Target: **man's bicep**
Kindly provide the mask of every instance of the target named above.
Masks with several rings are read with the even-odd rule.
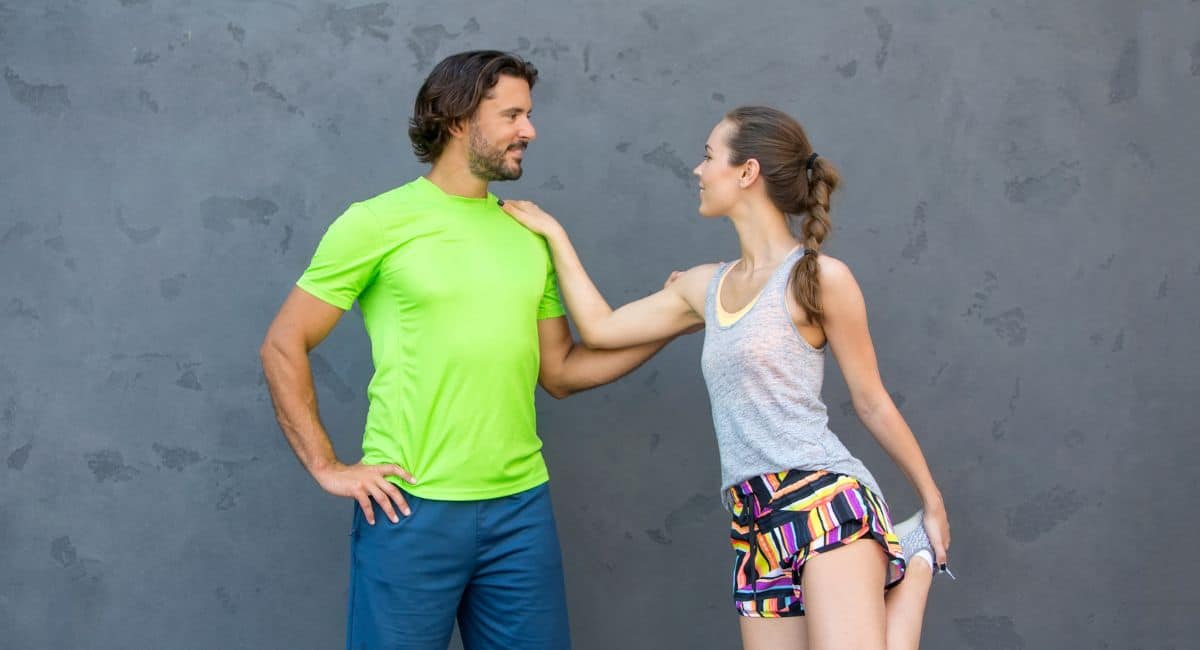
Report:
[[[302,342],[306,350],[312,350],[330,333],[344,313],[342,309],[313,295],[299,287],[293,287],[268,330],[267,338],[269,342],[284,343]]]
[[[547,384],[555,384],[556,380],[560,378],[565,367],[566,358],[572,348],[574,341],[565,315],[557,317],[545,318],[537,320],[540,360],[538,376],[539,383],[548,390]]]
[[[567,356],[574,342],[567,320],[565,316],[538,319],[537,323],[540,355],[543,367],[549,362],[559,362]]]

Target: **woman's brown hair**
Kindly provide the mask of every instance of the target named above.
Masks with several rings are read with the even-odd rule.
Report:
[[[822,324],[824,314],[819,298],[818,257],[821,245],[831,232],[829,213],[830,195],[840,183],[840,176],[832,163],[814,153],[805,131],[793,118],[774,108],[759,106],[747,106],[734,109],[724,116],[736,127],[729,139],[731,165],[740,165],[751,159],[757,160],[768,195],[776,207],[786,213],[806,252],[795,265],[790,273],[790,283],[797,301],[813,324]]]
[[[450,137],[450,129],[473,116],[479,105],[503,75],[526,80],[532,90],[539,74],[534,66],[516,55],[494,50],[480,50],[454,54],[439,62],[430,73],[418,92],[408,130],[414,153],[421,162],[432,163],[438,159]]]

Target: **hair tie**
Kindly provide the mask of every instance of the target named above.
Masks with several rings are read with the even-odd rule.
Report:
[[[819,252],[815,249],[805,248],[802,256],[812,255],[816,256]]]
[[[814,151],[808,158],[806,163],[806,167],[807,171],[811,172],[813,170],[814,164],[819,155]]]

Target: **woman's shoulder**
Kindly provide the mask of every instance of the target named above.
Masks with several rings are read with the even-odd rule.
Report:
[[[821,254],[818,259],[818,272],[820,300],[827,308],[831,308],[836,303],[848,298],[856,297],[861,300],[861,289],[848,264],[837,258]]]
[[[677,276],[674,281],[669,283],[669,288],[681,295],[698,314],[704,303],[709,284],[721,263],[708,263],[691,267]]]
[[[717,271],[724,265],[724,261],[697,265],[690,268],[683,273],[679,279],[683,283],[688,286],[702,291],[706,291],[709,283],[713,280]]]
[[[853,281],[853,275],[848,264],[837,258],[821,253],[817,259],[819,276],[822,282],[828,280],[834,282],[840,282]]]
[[[712,262],[693,266],[684,272],[685,277],[689,276],[700,279],[708,280],[712,278],[714,274],[725,262]]]

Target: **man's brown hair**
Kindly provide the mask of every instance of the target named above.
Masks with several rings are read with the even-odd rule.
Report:
[[[423,163],[433,163],[438,159],[450,137],[450,129],[472,117],[480,104],[502,75],[523,79],[533,88],[539,72],[532,64],[515,55],[495,50],[479,50],[459,53],[445,58],[434,67],[418,92],[408,130],[415,155]]]

